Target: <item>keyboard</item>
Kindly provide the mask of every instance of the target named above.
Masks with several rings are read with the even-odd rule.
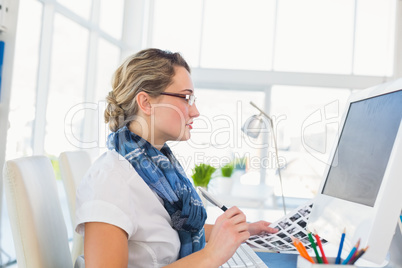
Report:
[[[252,249],[249,245],[243,243],[236,251],[234,255],[224,264],[219,267],[224,268],[242,268],[246,267],[259,268],[268,268],[268,267],[259,257]]]

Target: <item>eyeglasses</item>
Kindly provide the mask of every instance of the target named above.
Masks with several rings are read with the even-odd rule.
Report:
[[[167,92],[163,92],[159,94],[164,95],[170,96],[182,98],[187,100],[188,104],[191,106],[195,103],[196,97],[195,95],[185,94],[173,93]]]

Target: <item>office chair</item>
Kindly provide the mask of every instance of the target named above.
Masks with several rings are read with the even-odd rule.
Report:
[[[7,161],[4,166],[3,173],[4,186],[8,210],[16,254],[18,267],[43,268],[73,268],[69,246],[66,226],[64,220],[58,195],[54,172],[52,166],[50,159],[44,156],[31,156]]]
[[[90,157],[88,153],[84,151],[71,151],[67,152],[62,152],[59,157],[59,163],[61,175],[67,197],[70,214],[71,222],[73,230],[73,236],[72,259],[74,263],[78,256],[84,254],[84,247],[83,240],[82,236],[74,231],[75,227],[75,209],[76,193],[76,189],[80,181],[83,177],[91,165],[91,161]]]

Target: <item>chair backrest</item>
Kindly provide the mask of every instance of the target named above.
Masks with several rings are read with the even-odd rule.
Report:
[[[75,225],[75,211],[76,193],[76,189],[80,181],[83,177],[91,165],[91,161],[90,157],[88,153],[84,151],[71,151],[67,152],[62,152],[59,157],[59,164],[61,175],[66,193],[67,197],[70,214],[71,222],[74,231]],[[82,236],[75,232],[73,232],[73,245],[71,255],[74,263],[80,255],[84,254],[84,244]]]
[[[3,179],[7,205],[17,258],[18,267],[45,268],[57,268],[73,267],[70,253],[66,226],[64,220],[58,195],[55,177],[50,159],[44,156],[33,156],[6,161],[3,171]]]
[[[83,177],[91,165],[91,161],[90,157],[88,153],[84,151],[70,151],[68,152],[62,152],[59,157],[59,163],[60,171],[66,193],[70,213],[73,229],[75,225],[75,209],[76,193],[76,189],[80,181]]]

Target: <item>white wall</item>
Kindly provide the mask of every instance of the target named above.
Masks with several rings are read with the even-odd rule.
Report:
[[[1,170],[4,165],[6,148],[7,130],[9,125],[8,118],[10,98],[12,85],[11,85],[15,46],[17,22],[18,14],[19,0],[8,1],[8,11],[6,19],[5,17],[6,30],[0,33],[0,40],[5,42],[4,56],[2,69],[1,72],[1,84],[0,107],[0,164]],[[0,211],[1,213],[3,186],[3,176],[1,171],[0,176]]]

